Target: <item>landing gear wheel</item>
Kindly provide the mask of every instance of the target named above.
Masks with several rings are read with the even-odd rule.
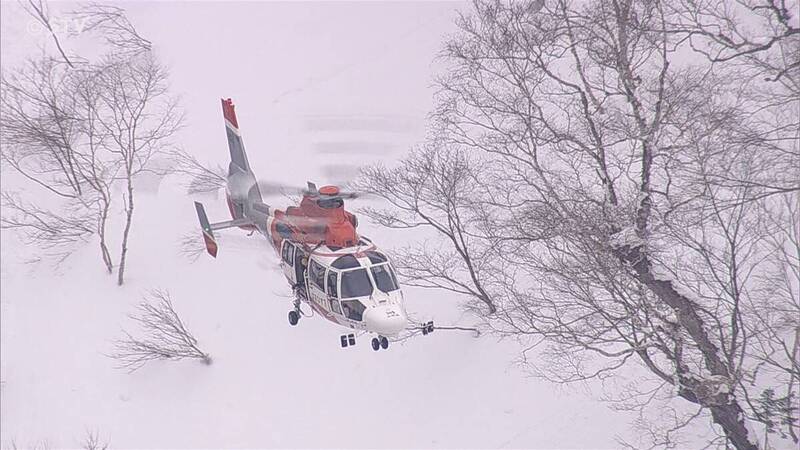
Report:
[[[293,310],[288,313],[288,318],[290,325],[295,326],[299,321],[300,317],[297,311]]]
[[[387,349],[389,345],[389,342],[387,338],[383,336],[381,336],[380,339],[380,345],[383,349]]]
[[[371,341],[372,350],[377,351],[379,350],[381,346],[381,342],[377,339],[379,338],[373,338]]]

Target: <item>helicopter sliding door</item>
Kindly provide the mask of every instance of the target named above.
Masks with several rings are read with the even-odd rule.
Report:
[[[286,278],[294,285],[299,285],[305,289],[305,273],[306,269],[305,262],[306,254],[301,247],[286,239],[282,240],[281,263],[281,267]]]
[[[281,265],[283,272],[286,277],[293,285],[297,284],[298,280],[295,269],[295,260],[296,246],[290,241],[285,238],[282,242],[281,261]]]

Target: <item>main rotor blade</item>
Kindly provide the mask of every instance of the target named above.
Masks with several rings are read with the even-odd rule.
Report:
[[[308,190],[292,186],[272,182],[258,181],[257,183],[262,196],[270,196],[293,195],[304,195],[308,194]]]
[[[314,183],[309,182],[306,189],[274,182],[258,181],[259,190],[263,196],[275,196],[308,195],[323,198],[330,198],[353,199],[360,198],[370,195],[366,192],[354,191],[345,191],[341,190],[336,194],[331,195],[320,193],[317,187]]]

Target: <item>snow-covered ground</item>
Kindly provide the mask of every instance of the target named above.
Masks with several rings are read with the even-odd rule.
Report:
[[[203,448],[314,447],[337,448],[618,448],[616,436],[630,437],[633,416],[611,411],[594,389],[563,388],[529,376],[511,363],[521,350],[517,343],[455,332],[439,332],[375,353],[364,338],[352,349],[338,347],[339,328],[319,318],[304,319],[295,329],[286,322],[290,292],[271,249],[257,236],[247,237],[237,230],[222,233],[217,261],[205,255],[192,264],[179,250],[180,237],[191,231],[201,240],[192,201],[174,178],[166,178],[158,193],[139,193],[125,287],[104,273],[92,241],[55,269],[48,261],[33,265],[23,262],[36,250],[22,245],[14,233],[2,232],[0,290],[2,368],[0,427],[3,447],[16,443],[20,448],[46,443],[50,448],[78,447],[87,430],[96,431],[115,448]],[[218,98],[233,96],[253,169],[263,179],[302,185],[308,178],[323,184],[337,178],[332,167],[393,160],[424,137],[424,118],[432,104],[433,60],[451,26],[458,3],[235,3],[125,3],[141,34],[153,41],[160,56],[171,66],[173,91],[180,94],[188,115],[180,146],[205,161],[226,164],[227,152]],[[154,288],[169,290],[179,313],[214,360],[209,367],[193,361],[153,363],[134,373],[117,370],[107,355],[142,295]],[[459,298],[443,292],[406,288],[407,308],[418,318],[444,324],[470,324],[475,320],[460,313]],[[4,65],[14,63],[28,52],[21,38],[28,28],[9,2],[3,2]],[[362,232],[389,249],[411,238],[363,224]],[[223,199],[203,199],[212,221],[228,217]],[[12,177],[4,177],[3,188],[19,188]]]
[[[351,447],[451,448],[614,447],[614,433],[626,433],[626,422],[589,396],[558,391],[554,385],[527,377],[509,364],[519,350],[515,343],[445,331],[392,346],[389,351],[373,352],[364,338],[354,348],[341,349],[338,344],[339,328],[319,318],[305,319],[294,329],[286,321],[289,289],[277,268],[277,260],[258,236],[247,238],[237,230],[222,237],[219,259],[204,256],[192,265],[178,251],[177,239],[196,222],[191,202],[180,191],[142,197],[131,254],[129,283],[120,289],[103,273],[91,246],[69,259],[56,274],[47,266],[34,267],[15,261],[14,242],[8,232],[3,235],[2,310],[2,425],[4,446],[13,439],[23,447],[44,440],[55,448],[76,446],[88,428],[110,438],[114,448]],[[114,369],[114,362],[104,355],[129,323],[125,317],[151,288],[169,289],[176,308],[214,360],[210,367],[194,361],[156,362],[132,374]],[[406,289],[409,311],[444,324],[460,321],[456,298],[436,292]],[[220,218],[225,213],[222,203],[209,204],[210,213]]]

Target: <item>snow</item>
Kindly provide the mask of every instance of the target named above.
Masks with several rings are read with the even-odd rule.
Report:
[[[646,243],[640,238],[636,232],[635,226],[629,226],[611,236],[610,243],[613,248],[619,248],[628,247],[632,249],[642,246]]]
[[[747,437],[749,442],[753,445],[758,446],[759,444],[759,438],[758,440],[759,433],[757,433],[754,427],[752,422],[745,417],[740,414],[738,420],[743,423],[747,432]],[[788,444],[788,441],[783,441],[777,440],[777,445]],[[776,443],[773,443],[773,447],[776,444]],[[780,448],[779,446],[774,448]],[[785,448],[789,448],[788,446]]]
[[[177,251],[181,236],[192,231],[201,240],[192,201],[172,178],[156,189],[142,189],[137,200],[126,285],[120,288],[103,271],[93,242],[83,247],[57,270],[45,263],[30,266],[21,262],[35,252],[7,231],[0,234],[0,430],[0,448],[13,441],[22,448],[46,441],[52,448],[77,447],[88,429],[111,441],[112,448],[609,448],[618,447],[617,435],[629,439],[635,415],[610,411],[595,388],[588,395],[536,379],[512,365],[522,349],[511,340],[498,341],[489,335],[441,331],[374,353],[362,337],[354,348],[343,350],[338,345],[339,328],[319,318],[304,319],[293,329],[286,321],[290,291],[266,242],[236,230],[221,232],[218,260],[204,255],[193,264]],[[333,178],[330,168],[394,159],[425,135],[422,125],[432,105],[431,80],[444,33],[452,31],[453,9],[460,5],[448,3],[191,3],[162,3],[125,3],[141,34],[150,39],[172,72],[171,81],[189,115],[179,144],[203,161],[227,165],[225,136],[219,109],[219,97],[233,97],[251,164],[262,179],[302,186],[308,178],[322,184]],[[194,361],[157,361],[131,374],[116,369],[107,355],[144,293],[155,288],[169,290],[176,310],[214,361],[210,367]],[[405,288],[406,307],[419,320],[470,326],[474,320],[463,316],[458,297],[439,291]],[[36,46],[22,38],[27,20],[14,15],[15,3],[3,1],[3,66],[15,64]],[[363,232],[385,248],[407,243],[410,238],[362,222]],[[223,200],[206,198],[204,202],[212,221],[228,218]],[[365,129],[359,119],[378,117],[409,126]],[[319,117],[333,118],[340,130],[319,130],[310,125]],[[621,245],[642,245],[630,229],[615,238]],[[373,153],[322,152],[331,149],[376,149]],[[3,175],[3,189],[14,178]]]
[[[103,271],[92,242],[55,269],[45,262],[34,266],[21,263],[35,251],[20,244],[12,233],[2,232],[0,278],[0,380],[0,446],[28,447],[44,441],[52,448],[77,447],[88,429],[96,432],[114,448],[387,448],[615,447],[615,435],[627,435],[630,421],[590,395],[560,389],[511,366],[521,349],[513,342],[467,333],[442,331],[375,353],[363,337],[354,348],[342,350],[337,342],[341,329],[317,317],[305,319],[294,329],[287,322],[289,288],[277,268],[277,259],[261,239],[235,230],[221,233],[218,260],[204,255],[193,265],[177,251],[180,238],[189,231],[201,239],[192,202],[174,179],[166,179],[159,188],[139,191],[132,235],[127,284],[120,288]],[[322,184],[332,178],[330,167],[393,159],[424,137],[424,119],[431,106],[431,64],[452,21],[454,4],[362,4],[194,3],[190,9],[175,3],[137,4],[125,4],[141,33],[153,41],[172,71],[171,84],[180,93],[189,117],[179,143],[202,160],[227,166],[225,136],[219,110],[219,97],[234,97],[250,161],[259,177],[300,186],[309,178]],[[155,288],[168,290],[181,317],[214,361],[209,367],[197,361],[155,362],[131,374],[116,369],[108,354],[144,293]],[[462,315],[458,298],[441,292],[406,288],[407,309],[418,318],[444,324],[471,324]],[[25,47],[26,39],[3,39],[3,64],[11,65],[34,47]],[[3,33],[24,33],[25,18],[14,18],[14,4],[3,2]],[[365,234],[387,248],[408,240],[362,223]],[[228,218],[224,200],[205,198],[204,203],[212,220]],[[318,116],[336,119],[339,130],[319,130],[311,126]],[[399,120],[409,126],[365,129],[360,117],[392,124]],[[374,154],[317,151],[331,146],[375,150]],[[4,189],[14,179],[3,175]],[[234,24],[217,33],[220,23]],[[268,200],[282,206],[283,198]]]
[[[33,268],[13,260],[16,245],[9,233],[3,233],[2,318],[2,426],[4,447],[13,438],[21,446],[45,440],[53,447],[75,446],[87,428],[110,438],[114,448],[285,447],[354,447],[457,448],[614,446],[614,435],[626,433],[626,423],[590,397],[557,392],[552,384],[530,378],[509,364],[520,349],[514,344],[464,333],[442,331],[375,353],[362,338],[354,348],[344,350],[338,347],[339,328],[319,318],[304,318],[296,328],[288,326],[289,290],[268,247],[237,231],[223,235],[218,260],[205,256],[192,265],[177,252],[177,237],[195,226],[191,202],[177,190],[163,189],[159,196],[141,195],[131,251],[129,284],[119,289],[103,272],[90,245],[66,261],[59,276],[44,264]],[[129,322],[125,317],[148,289],[168,288],[178,312],[213,359],[211,367],[195,361],[155,362],[131,374],[113,368],[115,362],[104,356]],[[456,323],[461,315],[455,298],[423,289],[406,289],[408,310],[441,323]],[[208,202],[209,213],[220,218],[226,207],[219,202]],[[379,230],[369,232],[379,241]]]

